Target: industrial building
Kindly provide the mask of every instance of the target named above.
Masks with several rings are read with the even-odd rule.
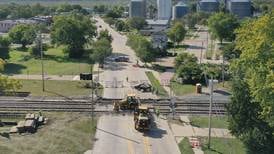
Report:
[[[181,18],[188,13],[188,8],[186,4],[182,2],[179,2],[177,5],[173,6],[173,12],[172,16],[173,20]]]
[[[213,12],[217,12],[219,9],[219,4],[218,0],[202,0],[198,2],[197,7],[197,11],[209,12],[209,13]]]
[[[157,0],[157,5],[158,15],[158,19],[161,20],[169,20],[171,19],[172,11],[172,4],[171,0]]]
[[[38,24],[40,22],[35,20],[29,19],[19,19],[17,20],[4,20],[0,21],[0,31],[1,33],[5,33],[9,31],[10,29],[19,24],[30,24],[30,25],[34,24]]]
[[[129,12],[129,17],[139,17],[146,18],[146,0],[132,0],[130,1]]]
[[[226,4],[226,9],[232,14],[236,15],[237,17],[241,19],[245,17],[250,17],[252,15],[251,10],[251,4],[250,0],[228,0]]]
[[[168,30],[166,29],[169,28],[169,20],[155,20],[147,19],[146,22],[147,22],[147,26],[144,29],[140,30],[140,33],[143,35],[153,35],[151,34],[164,31]]]

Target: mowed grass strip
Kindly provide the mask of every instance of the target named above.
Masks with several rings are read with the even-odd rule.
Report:
[[[86,151],[92,149],[94,135],[95,135],[96,128],[97,118],[92,122],[91,117],[82,114],[74,113],[42,113],[49,118],[49,123],[39,128],[35,134],[17,135],[19,134],[10,135],[10,139],[5,138],[0,136],[0,153],[18,153],[53,154],[60,154],[58,153],[67,154],[82,154]]]
[[[168,96],[168,94],[166,90],[162,87],[160,83],[155,77],[152,72],[145,72],[150,81],[152,85],[153,89],[157,90],[157,95],[162,96]]]
[[[211,147],[209,150],[207,146],[208,144],[208,138],[202,138],[202,150],[203,150],[205,154],[246,154],[246,150],[242,142],[237,139],[233,138],[218,138],[212,137],[211,140]]]
[[[189,116],[190,122],[191,120],[191,125],[202,128],[208,128],[208,117],[206,116]],[[214,128],[228,128],[228,123],[227,119],[228,120],[226,116],[212,116],[211,121],[211,127]]]
[[[191,146],[188,138],[186,137],[184,137],[184,138],[178,145],[181,153],[184,154],[194,154],[194,152]]]
[[[49,80],[45,80],[45,87],[46,91],[44,93],[42,90],[42,81],[40,80],[20,80],[23,86],[19,91],[26,92],[30,92],[32,96],[67,96],[65,97],[74,96],[86,96],[91,94],[91,89],[89,88],[85,88],[84,85],[91,81],[61,81]]]
[[[87,59],[71,59],[66,56],[63,52],[62,47],[57,47],[59,48],[51,48],[46,51],[45,54],[43,62],[44,62],[44,68],[45,74],[50,75],[78,75],[79,73],[86,72],[90,72],[92,66]],[[39,58],[33,58],[28,51],[24,51],[17,49],[12,49],[10,52],[10,57],[7,61],[7,64],[5,65],[5,69],[4,73],[7,74],[41,74],[41,59]]]
[[[188,84],[182,84],[172,81],[174,82],[171,82],[172,91],[174,92],[176,96],[180,96],[188,94],[195,93],[195,91],[196,89],[194,85]]]

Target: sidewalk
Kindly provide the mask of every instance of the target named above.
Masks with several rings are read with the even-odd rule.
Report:
[[[186,116],[180,116],[180,120],[184,122],[184,124],[183,125],[175,124],[171,123],[170,126],[177,143],[180,143],[183,139],[185,137],[191,138],[192,137],[207,137],[208,135],[208,128],[201,128],[190,125],[190,121],[188,117]],[[230,133],[228,129],[212,128],[211,129],[211,135],[212,137],[229,138],[234,138]],[[199,154],[204,153],[198,148],[193,148],[195,154]]]
[[[208,135],[208,128],[203,128],[195,127],[189,124],[188,123],[189,120],[188,117],[184,116],[180,116],[180,118],[183,122],[186,119],[188,119],[184,125],[172,124],[171,125],[172,130],[173,130],[175,138],[176,137],[190,137],[194,136],[207,137]],[[232,138],[234,138],[230,133],[228,129],[214,128],[211,129],[212,133],[212,137]]]

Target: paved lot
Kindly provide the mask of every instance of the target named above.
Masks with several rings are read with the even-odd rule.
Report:
[[[210,34],[208,32],[208,28],[206,27],[200,26],[197,33],[198,37],[189,39],[184,41],[183,43],[189,46],[186,50],[186,52],[193,54],[198,58],[198,61],[202,60],[201,61],[201,63],[214,63],[218,64],[222,63],[222,60],[207,60],[207,59],[203,57],[205,57],[205,53],[207,49],[207,47],[210,42]]]
[[[104,116],[100,117],[95,138],[96,140],[93,150],[93,154],[112,154],[116,153],[123,154],[180,154],[178,147],[170,129],[166,121],[161,119],[156,120],[156,126],[150,131],[146,133],[139,132],[134,129],[134,124],[132,115],[115,115],[117,116],[109,115]]]
[[[103,71],[104,72],[100,74],[100,81],[104,87],[104,92],[103,97],[106,98],[122,98],[128,93],[130,93],[136,91],[131,88],[130,83],[135,81],[139,82],[141,81],[145,81],[150,82],[145,74],[146,69],[142,68],[133,67],[133,66],[137,61],[137,57],[136,57],[134,52],[131,48],[126,45],[127,37],[120,34],[113,29],[100,18],[98,17],[95,19],[99,22],[96,23],[97,27],[101,26],[102,27],[98,30],[106,29],[109,31],[113,38],[112,46],[113,50],[113,55],[111,56],[128,56],[131,62],[127,63],[121,63],[116,62],[106,61]],[[155,98],[155,96],[150,93],[139,93],[139,97],[151,98]],[[129,82],[126,81],[127,76]],[[140,61],[139,64],[141,63]]]

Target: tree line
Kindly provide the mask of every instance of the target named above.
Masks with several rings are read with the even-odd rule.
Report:
[[[81,5],[73,4],[74,5],[66,4],[62,4],[58,6],[45,6],[38,3],[37,3],[33,5],[21,5],[14,3],[10,3],[12,4],[1,5],[0,8],[0,20],[8,19],[12,19],[29,18],[40,15],[51,15],[58,14],[66,12],[75,12],[84,14],[88,14],[89,12],[82,7]]]

